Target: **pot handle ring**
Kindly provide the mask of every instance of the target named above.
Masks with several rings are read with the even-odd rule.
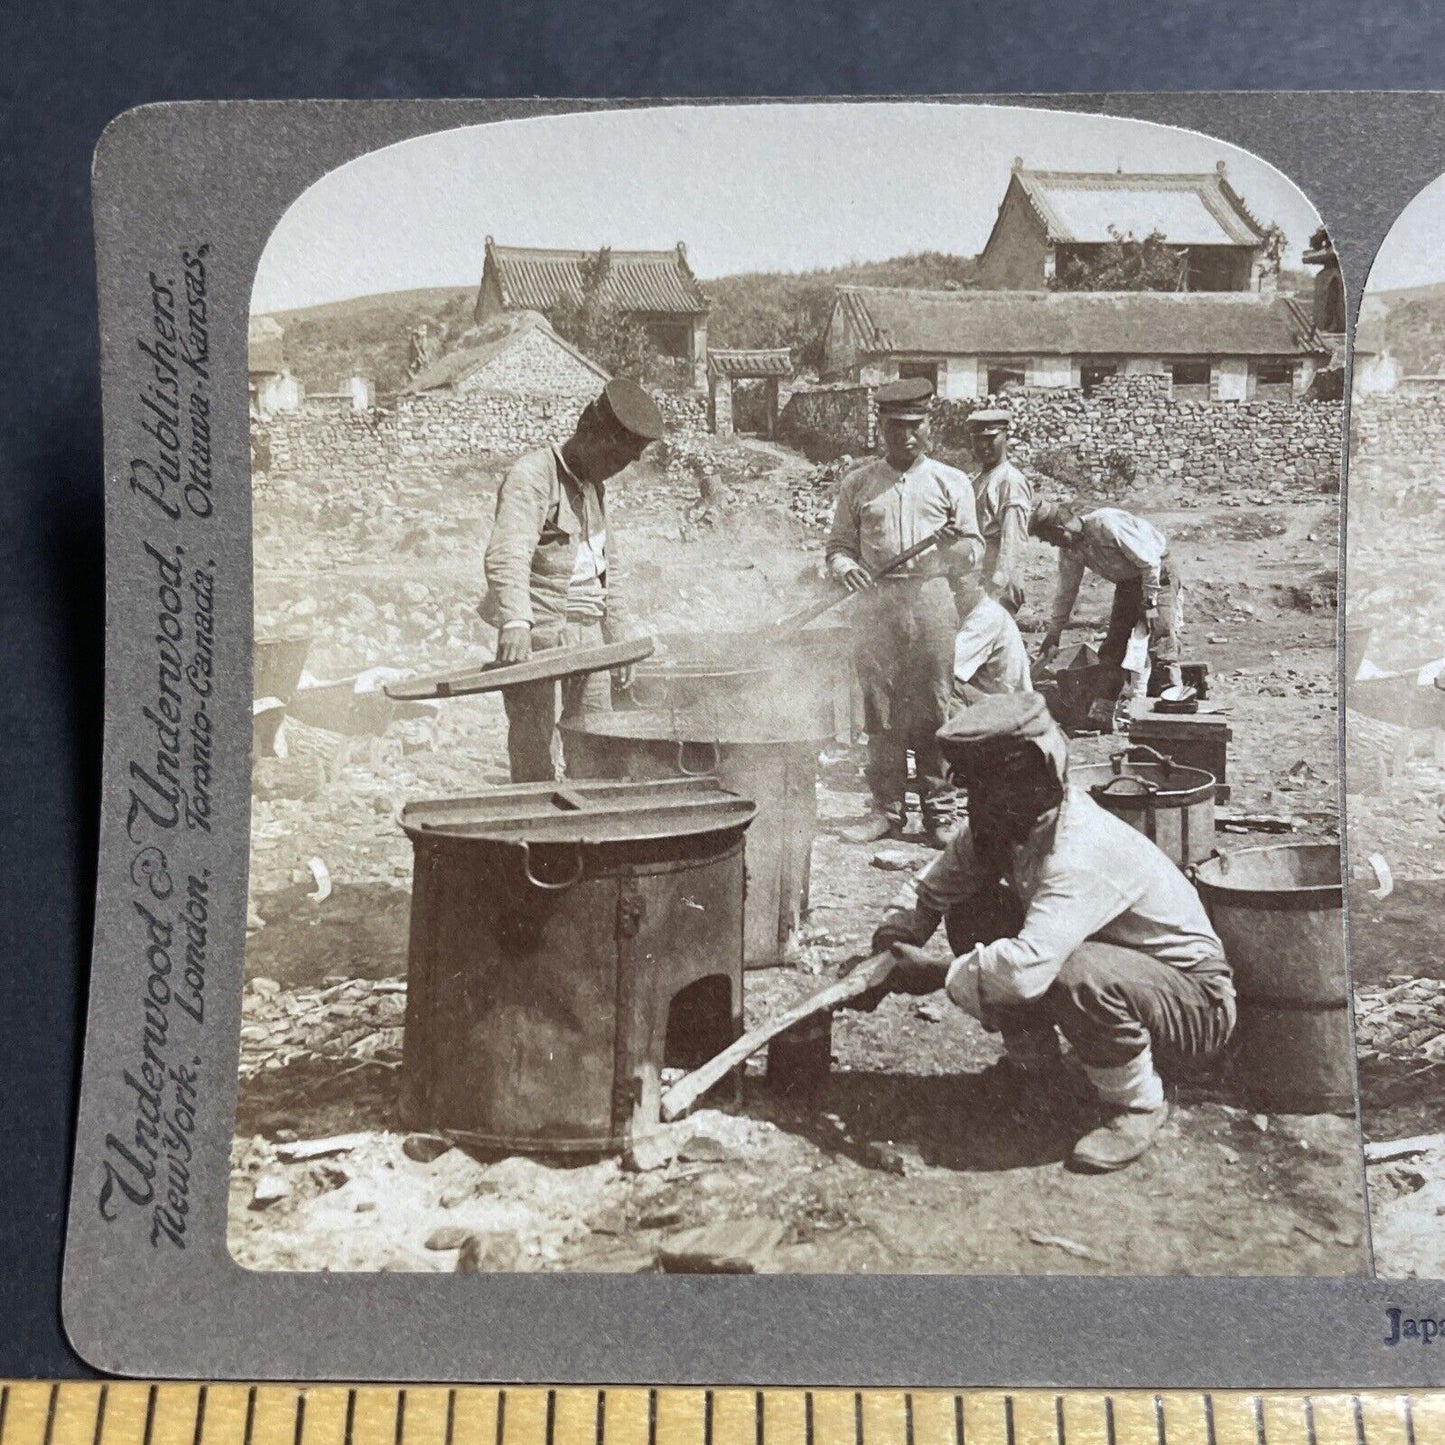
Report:
[[[1203,863],[1214,861],[1218,863],[1221,875],[1228,874],[1230,867],[1229,855],[1216,848],[1212,849],[1207,857],[1194,863],[1188,864],[1183,870],[1190,883],[1197,886],[1199,870]]]
[[[717,770],[720,763],[720,751],[718,743],[714,741],[704,744],[683,739],[678,742],[677,766],[680,773],[688,777],[702,777],[714,774]],[[691,769],[686,765],[687,750],[689,746],[706,746],[711,748],[711,761],[705,768],[698,770]]]
[[[575,867],[570,876],[559,882],[550,882],[536,876],[531,867],[530,843],[523,841],[520,845],[524,875],[531,886],[544,891],[566,891],[582,880],[584,865],[582,849],[580,844],[574,844]]]
[[[1129,796],[1154,796],[1158,791],[1158,785],[1146,778],[1120,774],[1105,782],[1094,786],[1089,791],[1096,796],[1108,796],[1115,792],[1115,784],[1124,783],[1129,784]]]
[[[1116,772],[1120,772],[1123,761],[1132,759],[1141,754],[1159,764],[1167,774],[1174,765],[1174,759],[1170,756],[1161,753],[1146,744],[1137,743],[1111,754],[1110,760]]]

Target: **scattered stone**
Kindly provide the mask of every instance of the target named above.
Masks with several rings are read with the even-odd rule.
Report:
[[[249,986],[251,992],[264,997],[273,997],[281,992],[281,985],[276,981],[267,977],[261,976],[251,979]]]
[[[1241,1157],[1238,1152],[1226,1146],[1220,1146],[1220,1152],[1226,1163],[1233,1165],[1239,1163]]]
[[[403,1142],[402,1149],[407,1158],[419,1163],[430,1164],[453,1147],[450,1141],[439,1136],[426,1134],[409,1134]]]
[[[684,1142],[677,1151],[675,1158],[682,1163],[722,1163],[734,1160],[738,1157],[736,1153],[721,1141],[708,1135],[699,1134],[693,1136]]]
[[[278,1174],[270,1174],[259,1177],[253,1189],[250,1207],[256,1210],[266,1209],[290,1197],[293,1192],[291,1184],[285,1177]]]
[[[340,1156],[348,1153],[357,1146],[365,1143],[370,1136],[360,1133],[354,1133],[312,1140],[299,1141],[292,1143],[278,1143],[277,1158],[284,1163],[296,1163]]]
[[[906,1157],[891,1144],[875,1141],[869,1141],[862,1148],[862,1161],[867,1167],[900,1176],[906,1176],[908,1172]]]
[[[354,1213],[363,1213],[374,1212],[377,1208],[377,1200],[369,1198],[366,1198],[356,1201]]]
[[[676,1139],[670,1134],[659,1132],[630,1140],[623,1153],[621,1162],[623,1170],[630,1173],[646,1173],[665,1167],[675,1157],[678,1146]]]
[[[526,1255],[514,1235],[494,1232],[469,1233],[461,1247],[456,1266],[456,1273],[467,1274],[502,1272],[513,1272],[534,1266],[528,1264]]]
[[[451,1209],[477,1196],[475,1188],[462,1187],[449,1189],[443,1192],[439,1199],[440,1207],[446,1209]]]
[[[328,1192],[341,1188],[351,1181],[352,1175],[346,1168],[330,1163],[319,1163],[306,1172],[308,1179],[317,1186],[319,1192]]]
[[[658,1258],[664,1273],[707,1273],[752,1274],[764,1271],[775,1262],[775,1253],[783,1238],[784,1226],[775,1219],[755,1218],[715,1222],[682,1232],[663,1241],[658,1250]]]
[[[664,1208],[640,1215],[638,1222],[638,1228],[643,1230],[670,1228],[682,1222],[683,1216],[681,1210],[674,1208]]]
[[[946,1016],[946,1011],[941,1004],[933,1000],[926,1000],[917,1004],[914,1011],[916,1016],[930,1022],[941,1022]]]
[[[628,1232],[627,1214],[623,1208],[613,1205],[599,1211],[587,1222],[591,1232],[598,1235],[621,1236]]]
[[[1077,1259],[1099,1260],[1099,1256],[1087,1246],[1065,1237],[1046,1233],[1036,1229],[1028,1231],[1029,1242],[1045,1247],[1057,1248]]]
[[[886,871],[908,871],[914,866],[915,860],[914,856],[905,850],[896,848],[883,848],[874,853],[870,860],[872,867]]]
[[[275,1131],[274,1138],[278,1144],[284,1144],[295,1143],[299,1137],[296,1130],[289,1128],[280,1128]]]
[[[471,1231],[460,1226],[441,1226],[430,1234],[425,1242],[425,1249],[441,1252],[461,1249],[473,1236]]]
[[[1255,1113],[1251,1118],[1251,1124],[1258,1132],[1263,1133],[1268,1132],[1270,1125],[1270,1121],[1267,1115],[1260,1113]]]

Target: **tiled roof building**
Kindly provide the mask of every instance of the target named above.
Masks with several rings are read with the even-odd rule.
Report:
[[[1227,400],[1302,394],[1329,353],[1304,305],[1290,297],[1252,293],[941,291],[839,286],[824,339],[824,375],[882,382],[902,376],[928,376],[941,395],[964,399],[996,394],[1007,385],[1091,388],[1105,377],[1119,373],[1169,374],[1177,394]]]
[[[1154,233],[1183,254],[1179,289],[1191,291],[1257,291],[1271,286],[1274,272],[1266,256],[1267,232],[1229,182],[1223,161],[1210,173],[1076,172],[1028,169],[1016,158],[992,232],[979,258],[978,283],[984,288],[1039,290],[1064,273],[1072,260],[1085,260],[1115,239],[1115,233],[1141,241]]]
[[[697,384],[702,385],[706,351],[706,324],[710,303],[687,261],[686,247],[680,242],[670,250],[623,251],[607,248],[584,250],[503,246],[486,237],[484,263],[475,311],[475,322],[481,326],[503,313],[529,310],[546,313],[564,300],[580,301],[583,295],[585,266],[601,254],[606,268],[601,293],[647,331],[659,353],[688,362]]]

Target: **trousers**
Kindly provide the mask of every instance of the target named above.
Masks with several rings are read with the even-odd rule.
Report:
[[[1114,1068],[1132,1061],[1148,1047],[1164,1073],[1171,1065],[1206,1059],[1221,1050],[1232,1035],[1237,1016],[1230,968],[1223,958],[1186,969],[1167,964],[1138,951],[1091,939],[1080,946],[1065,962],[1057,978],[1041,997],[1024,1004],[994,1010],[992,1021],[1012,1052],[1021,1056],[1053,1044],[1054,1029],[1063,1034],[1083,1065]],[[983,943],[1015,935],[1022,925],[1022,910],[1012,895],[1002,891],[973,898],[949,911],[943,922],[955,957]]]
[[[1152,671],[1176,669],[1181,660],[1179,629],[1181,610],[1180,594],[1181,584],[1178,572],[1166,557],[1161,566],[1160,586],[1155,621],[1149,643],[1149,658]],[[1123,685],[1123,665],[1131,635],[1145,613],[1142,579],[1135,578],[1116,584],[1106,636],[1099,649],[1099,660],[1117,670],[1119,685]]]
[[[511,778],[514,783],[554,781],[565,765],[562,743],[556,727],[559,717],[568,720],[591,713],[612,711],[610,674],[605,671],[567,678],[560,682],[550,681],[525,684],[503,690],[503,701],[508,723],[508,750]],[[566,622],[560,627],[533,631],[533,654],[561,646],[601,645],[604,640],[600,622]]]
[[[868,737],[867,778],[874,810],[900,824],[905,818],[909,750],[914,754],[921,813],[926,824],[949,822],[956,809],[956,795],[948,780],[936,735],[952,711],[954,641],[958,624],[957,604],[948,578],[938,577],[881,583],[859,600],[855,657],[864,706],[864,724]]]

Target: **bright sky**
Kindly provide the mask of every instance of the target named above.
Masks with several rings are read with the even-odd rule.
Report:
[[[1367,278],[1366,293],[1445,282],[1445,175],[1426,187],[1406,206],[1385,237]]]
[[[909,102],[661,107],[509,121],[439,132],[370,153],[326,175],[285,213],[262,256],[252,298],[253,311],[281,310],[362,295],[428,286],[475,285],[480,278],[486,234],[505,244],[572,247],[658,248],[686,241],[693,269],[704,279],[743,271],[807,269],[933,250],[972,255],[981,249],[993,224],[1015,154],[1034,168],[1206,171],[1224,158],[1233,184],[1262,223],[1278,222],[1290,240],[1285,265],[1296,265],[1318,217],[1311,203],[1282,174],[1247,151],[1193,132],[1122,119],[1007,107]]]

